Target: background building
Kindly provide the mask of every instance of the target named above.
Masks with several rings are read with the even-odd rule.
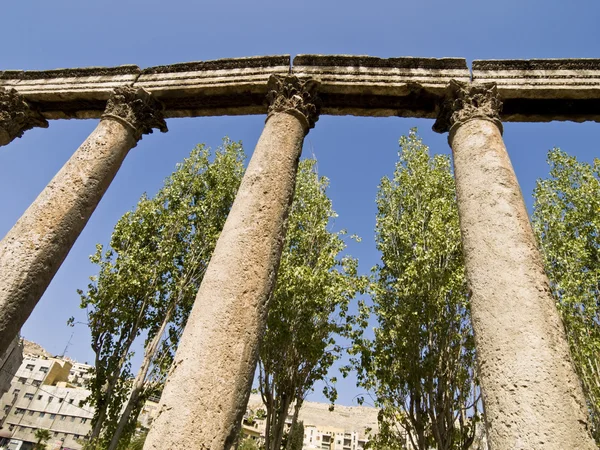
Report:
[[[9,392],[5,393],[0,400],[0,445],[5,445],[8,450],[30,450],[36,441],[34,434],[37,429],[46,429],[50,431],[51,437],[47,444],[47,450],[71,449],[78,450],[82,447],[85,437],[90,430],[90,425],[94,412],[92,408],[81,405],[91,392],[68,382],[73,366],[71,362],[63,359],[40,356],[26,355],[12,380]]]

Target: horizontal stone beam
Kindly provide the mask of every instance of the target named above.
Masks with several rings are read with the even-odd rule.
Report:
[[[166,105],[165,117],[187,117],[217,115],[266,114],[267,108],[265,101],[268,79],[273,74],[284,75],[290,72],[290,55],[224,59],[212,61],[194,62],[153,67],[145,69],[132,65],[109,68],[97,67],[74,69],[61,69],[46,71],[0,71],[0,87],[14,88],[29,101],[37,105],[47,119],[85,118],[100,118],[105,108],[106,102],[115,87],[126,85],[145,88]]]
[[[390,116],[435,118],[438,105],[450,80],[480,83],[495,82],[504,105],[501,117],[503,121],[549,121],[553,120],[600,121],[600,59],[475,60],[471,73],[463,58],[381,58],[366,56],[332,55],[297,55],[291,66],[289,55],[282,55],[193,62],[146,68],[130,65],[108,68],[98,67],[41,71],[0,71],[0,87],[13,88],[39,109],[46,119],[85,118],[99,118],[113,89],[119,86],[132,86],[145,88],[166,105],[165,117],[182,117],[259,114],[266,114],[267,81],[272,74],[285,75],[291,71],[300,78],[312,78],[320,80],[321,114],[369,116]]]
[[[319,94],[322,100],[322,114],[341,115],[420,117],[435,118],[436,105],[443,95],[450,80],[470,81],[470,73],[464,58],[444,58],[440,59],[407,57],[397,58],[381,58],[366,56],[332,55],[297,55],[293,62],[293,73],[299,77],[314,78],[320,81]]]
[[[529,60],[474,60],[472,68],[473,81],[477,83],[496,83],[499,94],[503,102],[502,120],[524,122],[530,121],[541,122],[556,120],[564,120],[580,122],[587,121],[600,121],[600,59],[533,59]]]

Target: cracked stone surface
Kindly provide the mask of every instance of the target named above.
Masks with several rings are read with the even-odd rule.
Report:
[[[555,306],[521,192],[498,126],[491,120],[474,118],[459,125],[451,135],[460,221],[468,280],[472,294],[471,302],[479,371],[485,408],[490,448],[496,450],[521,449],[597,449],[587,429],[588,421],[582,390],[572,365],[563,325]]]
[[[279,95],[270,95],[271,103],[277,105],[268,118],[216,247],[200,288],[162,395],[159,412],[143,448],[180,450],[193,448],[217,450],[230,449],[238,437],[238,428],[246,409],[267,314],[267,301],[274,287],[285,234],[285,223],[293,196],[297,167],[305,134],[317,118],[315,108],[299,108],[299,90],[307,101],[315,87],[313,83],[305,84],[289,79],[281,79],[271,84]],[[307,118],[304,113],[315,115]]]

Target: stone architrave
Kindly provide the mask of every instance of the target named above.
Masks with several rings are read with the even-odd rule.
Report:
[[[267,120],[201,285],[162,395],[158,416],[154,421],[144,448],[178,450],[191,449],[229,450],[236,441],[240,424],[247,405],[261,341],[265,328],[269,297],[274,287],[285,234],[285,225],[294,193],[296,173],[304,138],[317,119],[316,93],[317,83],[311,80],[301,81],[293,76],[272,76],[269,81],[268,98],[270,104]]]
[[[117,88],[108,101],[104,115],[96,128],[25,212],[0,243],[0,355],[4,352],[29,316],[65,258],[113,179],[130,149],[136,146],[143,134],[151,133],[154,127],[166,133],[167,127],[162,115],[162,105],[143,89],[128,87]]]
[[[572,364],[563,325],[554,302],[520,188],[502,138],[502,127],[499,115],[501,104],[494,84],[472,84],[452,82],[433,130],[440,132],[449,131],[449,142],[453,152],[460,223],[468,282],[472,292],[471,305],[477,355],[490,448],[496,450],[521,449],[597,449],[588,430],[588,420],[581,386]]]
[[[44,117],[34,108],[14,89],[6,89],[0,88],[0,146],[7,145],[16,138],[22,136],[24,132],[35,127],[48,128],[48,123]]]

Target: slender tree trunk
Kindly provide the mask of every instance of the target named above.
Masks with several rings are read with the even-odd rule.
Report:
[[[170,305],[167,311],[159,329],[145,350],[144,359],[133,384],[132,391],[129,397],[125,408],[119,420],[117,427],[109,445],[108,450],[116,450],[121,436],[130,418],[131,413],[137,407],[141,395],[144,390],[145,381],[152,362],[155,356],[166,328],[172,317],[175,308],[182,296],[180,292],[177,300]]]
[[[303,398],[296,398],[294,408],[294,413],[290,429],[290,435],[296,425],[298,421],[299,412],[303,402]],[[288,440],[286,446],[286,450],[291,450],[291,446],[292,444],[291,439],[288,438]]]
[[[290,396],[286,394],[282,394],[280,401],[280,407],[277,415],[277,419],[275,423],[274,431],[275,431],[271,450],[280,450],[282,440],[283,436],[283,430],[285,426],[285,420],[286,420],[291,400]]]
[[[108,407],[108,403],[107,399],[111,398],[114,387],[120,375],[122,367],[125,363],[129,350],[137,335],[142,316],[141,311],[127,339],[118,364],[113,371],[109,380],[107,380],[107,390],[103,397],[105,401],[100,409],[98,419],[94,425],[90,438],[91,442],[99,437],[106,417]],[[145,306],[141,309],[145,310]]]

